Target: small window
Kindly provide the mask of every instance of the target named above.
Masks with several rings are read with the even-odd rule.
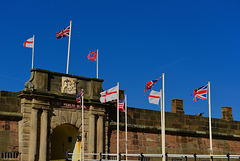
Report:
[[[10,122],[9,121],[5,121],[4,130],[10,130]]]
[[[68,137],[68,142],[71,143],[72,141],[72,137]]]

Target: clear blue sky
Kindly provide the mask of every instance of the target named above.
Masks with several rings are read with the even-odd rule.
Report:
[[[221,106],[228,106],[233,107],[233,118],[240,121],[240,104],[239,100],[240,92],[240,75],[239,71],[240,67],[240,1],[236,0],[229,1],[215,0],[192,1],[178,0],[164,1],[154,0],[150,1],[134,0],[109,0],[47,1],[43,0],[39,1],[14,1],[1,1],[0,9],[1,27],[0,51],[1,55],[0,72],[0,90],[17,91],[24,89],[24,83],[30,78],[31,60],[31,48],[23,48],[23,42],[35,34],[35,55],[34,68],[39,68],[57,72],[66,73],[68,38],[56,39],[56,33],[69,25],[69,21],[73,20],[69,72],[71,74],[87,77],[96,77],[96,62],[88,61],[86,57],[89,51],[99,49],[99,78],[104,79],[103,88],[105,90],[114,86],[119,82],[121,87],[128,96],[128,105],[133,107],[159,110],[159,107],[148,103],[148,91],[144,97],[143,90],[147,81],[158,78],[164,72],[165,78],[166,112],[171,111],[171,99],[176,98],[184,99],[184,110],[186,114],[194,115],[200,112],[205,112],[204,116],[208,116],[208,101],[193,102],[192,93],[194,89],[211,82],[212,117],[221,118]],[[156,90],[162,88],[160,80],[152,89]]]

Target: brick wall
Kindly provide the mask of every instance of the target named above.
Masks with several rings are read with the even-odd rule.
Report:
[[[16,92],[14,92],[0,91],[0,152],[1,154],[7,152],[18,152],[19,150],[19,142],[18,123],[21,119],[20,108],[20,101],[18,97]],[[2,160],[2,156],[1,155],[0,159],[1,160]]]

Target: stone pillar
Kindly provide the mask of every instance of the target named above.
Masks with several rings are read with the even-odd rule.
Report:
[[[48,159],[47,156],[47,145],[48,137],[47,139],[48,127],[47,129],[48,121],[48,111],[47,109],[43,109],[43,111],[41,117],[41,122],[40,137],[40,148],[39,157],[39,161],[46,161]]]
[[[103,147],[105,138],[104,140],[104,128],[105,130],[104,124],[103,115],[99,115],[97,127],[97,152],[100,153],[104,152],[103,149],[104,149]]]
[[[89,145],[89,153],[95,153],[95,135],[96,131],[95,128],[96,130],[95,123],[95,115],[90,112],[89,117],[89,137],[88,141]],[[89,157],[93,159],[94,157],[95,156],[91,156]]]
[[[33,107],[31,111],[31,115],[30,130],[30,137],[29,152],[29,161],[35,161],[36,159],[37,143],[37,130],[38,126],[37,128],[38,114],[38,109],[34,107]]]
[[[183,107],[183,99],[178,99],[174,98],[176,99],[171,99],[172,105],[171,113],[172,112],[173,113],[177,113],[184,114]]]
[[[234,120],[232,114],[232,107],[222,107],[222,118],[221,119],[228,121],[233,121]]]

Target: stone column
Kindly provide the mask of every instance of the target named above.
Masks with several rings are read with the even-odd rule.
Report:
[[[95,128],[96,130],[95,123],[95,115],[91,113],[89,115],[89,141],[88,139],[89,147],[89,153],[95,153],[95,132],[96,134]],[[95,156],[90,156],[91,159],[95,158],[93,157]]]
[[[48,139],[47,137],[48,127],[47,129],[48,121],[48,111],[47,109],[43,109],[43,111],[41,117],[41,122],[40,137],[40,148],[39,157],[39,161],[46,161],[47,159],[47,143]]]
[[[98,153],[102,153],[103,151],[104,139],[105,141],[104,136],[104,131],[105,127],[104,129],[103,115],[99,115],[97,127],[97,151]]]
[[[29,161],[35,161],[36,159],[37,143],[37,130],[38,126],[37,128],[38,114],[38,109],[34,107],[33,106],[31,113],[30,131],[30,137],[29,152]]]

